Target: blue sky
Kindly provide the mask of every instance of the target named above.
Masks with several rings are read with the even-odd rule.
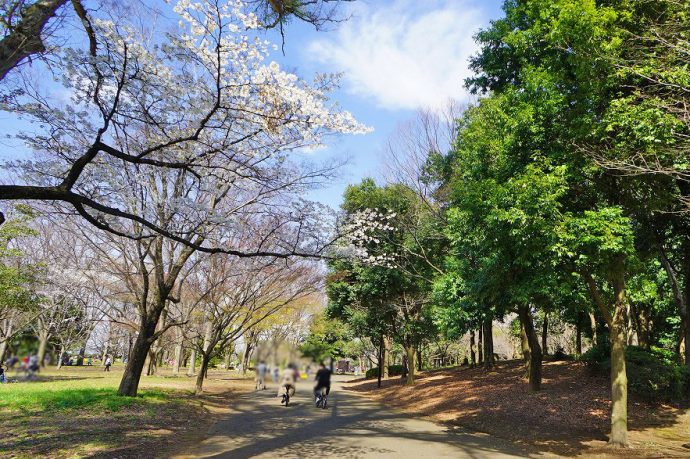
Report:
[[[330,138],[327,147],[310,153],[315,161],[336,156],[349,158],[350,162],[342,171],[341,177],[326,188],[312,193],[309,197],[334,207],[339,207],[346,184],[359,182],[364,177],[379,177],[383,144],[393,133],[397,125],[413,118],[417,109],[442,107],[450,98],[462,101],[468,98],[462,82],[470,74],[466,60],[477,50],[472,37],[477,30],[488,25],[490,20],[502,17],[501,0],[358,0],[345,4],[340,13],[350,19],[341,23],[327,26],[327,30],[318,32],[310,25],[294,22],[286,30],[285,56],[277,50],[272,57],[285,68],[308,80],[320,72],[342,72],[341,88],[332,95],[332,99],[354,114],[357,119],[375,130],[371,134]],[[30,128],[28,123],[21,122],[6,113],[0,113],[0,160],[25,159],[30,155],[19,142],[5,137],[8,132]],[[279,45],[280,37],[273,31],[268,38]]]
[[[443,106],[449,98],[467,101],[467,94],[463,87],[463,79],[470,75],[466,59],[477,50],[472,37],[477,30],[488,25],[490,20],[502,17],[501,0],[358,0],[342,10],[350,17],[348,21],[329,27],[327,31],[318,32],[303,24],[291,24],[286,33],[285,56],[278,54],[274,57],[282,65],[307,79],[316,72],[343,72],[340,90],[333,94],[333,99],[355,115],[358,120],[375,129],[368,135],[341,137],[329,143],[328,148],[313,153],[317,159],[333,155],[350,157],[350,163],[343,171],[342,178],[327,188],[314,193],[313,198],[335,207],[340,204],[343,191],[348,183],[355,183],[368,176],[379,177],[382,147],[398,124],[413,118],[418,108],[435,108]]]

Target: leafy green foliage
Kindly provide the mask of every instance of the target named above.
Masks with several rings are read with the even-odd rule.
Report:
[[[674,354],[664,350],[654,348],[649,351],[637,346],[629,346],[626,350],[626,360],[628,380],[628,387],[630,392],[645,400],[656,402],[663,401],[678,400],[690,395],[690,386],[688,386],[687,371],[683,366],[679,364]],[[606,375],[610,372],[610,349],[608,344],[602,344],[593,347],[581,356],[581,360],[596,373]]]
[[[402,375],[404,371],[404,367],[401,365],[388,365],[388,372],[389,376],[398,376]],[[374,367],[366,371],[365,377],[368,379],[378,378],[378,367]]]
[[[322,315],[317,315],[313,320],[310,329],[310,333],[300,346],[299,349],[303,356],[311,359],[316,362],[322,362],[329,358],[348,357],[352,355],[352,335],[347,325],[341,321],[336,319],[328,318]]]

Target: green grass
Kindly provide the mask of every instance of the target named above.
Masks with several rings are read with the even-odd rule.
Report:
[[[116,394],[124,367],[117,365],[107,374],[102,367],[67,367],[60,370],[51,367],[41,370],[38,381],[24,381],[22,373],[10,371],[8,376],[12,383],[0,385],[0,457],[5,457],[8,450],[17,459],[44,457],[71,459],[102,454],[109,455],[118,450],[119,457],[148,457],[154,450],[163,458],[169,449],[174,452],[183,437],[196,442],[196,436],[205,433],[211,419],[210,412],[199,398],[193,396],[195,378],[182,375],[174,376],[169,369],[162,369],[159,376],[144,376],[139,387],[139,397],[121,397]],[[207,384],[229,398],[236,388],[249,389],[253,384],[243,382],[240,376],[223,371],[212,371]]]
[[[53,381],[23,382],[0,385],[0,411],[9,411],[30,412],[41,411],[82,409],[86,408],[93,412],[116,411],[126,407],[150,403],[161,403],[167,401],[170,395],[169,391],[158,389],[141,390],[139,397],[122,397],[117,395],[117,378],[104,378],[94,379],[66,379]]]
[[[0,391],[0,410],[23,411],[37,411],[75,409],[86,408],[98,410],[116,411],[124,407],[139,404],[143,401],[150,402],[157,402],[164,401],[168,395],[161,391],[145,391],[136,398],[118,396],[115,389],[107,388],[65,388],[59,389],[42,387],[38,386],[14,391],[10,394],[5,391]]]

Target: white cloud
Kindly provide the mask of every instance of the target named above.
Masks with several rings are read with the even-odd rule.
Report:
[[[374,99],[378,106],[390,109],[415,109],[421,107],[440,107],[450,98],[465,99],[467,95],[462,83],[471,73],[468,68],[468,59],[478,48],[471,37],[484,22],[480,10],[470,7],[465,0],[426,0],[422,2],[411,0],[396,0],[391,3],[377,1],[377,8],[361,4],[352,17],[328,38],[313,41],[307,48],[311,58],[336,70],[345,72],[343,82],[349,92]]]

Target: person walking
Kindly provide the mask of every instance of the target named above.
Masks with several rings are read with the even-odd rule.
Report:
[[[112,364],[112,361],[110,355],[107,355],[104,363],[105,369],[104,367],[104,372],[110,372],[110,368]]]
[[[263,360],[259,362],[256,371],[256,390],[266,390],[266,386],[265,381],[267,370],[267,366]]]

